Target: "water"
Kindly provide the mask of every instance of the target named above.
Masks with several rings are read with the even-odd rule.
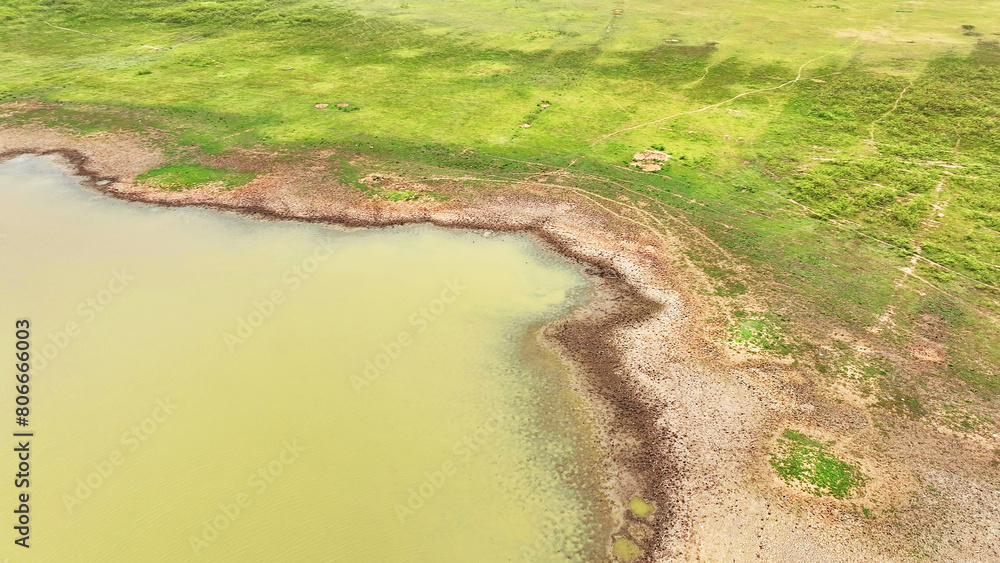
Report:
[[[533,338],[536,327],[588,299],[589,288],[574,266],[520,236],[451,231],[424,226],[346,231],[326,226],[261,220],[201,209],[167,208],[117,201],[82,187],[45,158],[19,157],[0,165],[0,351],[14,355],[16,318],[31,322],[30,488],[14,489],[15,438],[0,461],[8,474],[0,488],[4,554],[12,561],[462,561],[583,561],[603,557],[611,523],[599,490],[598,461],[581,400],[569,391],[567,370]],[[14,545],[16,494],[30,492],[30,550]],[[13,372],[8,369],[0,420],[14,433]]]

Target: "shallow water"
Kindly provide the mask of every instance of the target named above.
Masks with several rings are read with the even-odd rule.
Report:
[[[538,325],[587,300],[590,290],[575,266],[520,236],[444,230],[425,226],[345,231],[326,226],[261,220],[201,209],[167,208],[117,201],[83,187],[45,158],[19,157],[0,165],[0,322],[0,349],[14,356],[16,318],[31,321],[30,488],[17,490],[9,477],[0,486],[5,554],[13,561],[541,561],[592,560],[605,553],[610,524],[583,404],[569,389],[567,370],[532,337]],[[30,550],[13,545],[15,494],[30,491]],[[19,431],[9,388],[0,415],[11,432]],[[1,463],[12,475],[16,459],[7,447]]]

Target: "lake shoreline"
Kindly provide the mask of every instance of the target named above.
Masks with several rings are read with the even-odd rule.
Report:
[[[35,146],[15,147],[0,145],[0,162],[22,155],[54,156],[88,187],[118,199],[169,206],[196,206],[243,213],[264,219],[315,222],[351,228],[380,228],[425,222],[437,227],[524,233],[555,252],[578,263],[595,288],[595,298],[566,317],[547,324],[540,332],[540,339],[573,367],[576,391],[585,391],[607,463],[607,492],[617,509],[613,519],[624,522],[615,537],[625,536],[639,544],[650,555],[661,552],[662,543],[650,540],[670,536],[670,529],[683,519],[670,492],[678,475],[676,465],[657,453],[671,449],[666,436],[656,430],[655,418],[637,389],[629,384],[626,364],[616,333],[644,323],[663,313],[664,304],[633,284],[617,249],[591,244],[549,215],[538,205],[559,207],[560,202],[498,201],[432,207],[407,202],[337,201],[311,206],[277,188],[281,181],[268,177],[268,187],[250,186],[253,197],[245,197],[245,190],[196,189],[174,192],[144,188],[132,182],[140,167],[156,164],[157,156],[121,139],[103,137],[99,148],[73,137],[38,131],[44,140]],[[647,519],[639,519],[625,509],[632,494],[653,502],[658,509]],[[644,538],[633,537],[627,527],[642,527]],[[595,217],[587,217],[587,227],[594,227]]]
[[[134,183],[137,175],[164,165],[166,159],[153,138],[128,133],[75,135],[40,127],[0,127],[0,161],[27,154],[54,156],[88,187],[118,199],[168,206],[196,206],[251,215],[263,219],[321,223],[349,228],[378,228],[420,223],[449,228],[523,233],[577,264],[596,289],[593,301],[542,327],[537,336],[570,366],[573,390],[580,394],[589,408],[600,450],[604,453],[605,493],[614,505],[615,532],[607,544],[625,537],[644,549],[639,562],[681,560],[696,555],[730,551],[733,532],[726,532],[734,515],[767,523],[773,535],[796,524],[801,499],[771,500],[781,494],[758,461],[782,409],[782,382],[798,378],[793,367],[767,362],[747,365],[744,358],[733,356],[716,327],[708,321],[718,305],[703,291],[698,272],[684,266],[687,246],[665,226],[656,230],[638,219],[643,209],[558,183],[559,176],[497,187],[479,185],[472,191],[460,182],[451,184],[448,201],[391,201],[372,197],[330,173],[327,159],[334,151],[318,151],[285,159],[282,153],[239,149],[201,159],[204,165],[255,172],[255,180],[234,189],[210,186],[175,192]],[[871,558],[870,545],[830,543],[839,533],[857,533],[838,529],[812,537],[816,550],[842,544],[847,556]],[[633,495],[652,503],[656,510],[643,519],[627,508]],[[381,175],[378,179],[399,189],[430,189],[418,182]],[[749,551],[758,546],[757,532],[750,528],[738,532]],[[773,375],[760,387],[759,369]],[[375,176],[378,168],[361,159],[362,166]]]

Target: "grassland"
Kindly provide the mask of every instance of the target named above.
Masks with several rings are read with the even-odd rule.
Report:
[[[571,0],[445,2],[340,1],[105,2],[12,0],[0,7],[0,103],[22,105],[4,115],[6,124],[39,123],[81,131],[130,130],[160,139],[177,167],[197,167],[200,156],[224,154],[232,148],[263,148],[295,153],[331,148],[341,151],[329,161],[341,178],[385,199],[410,200],[420,194],[371,190],[356,182],[368,171],[351,164],[360,155],[384,172],[421,180],[445,176],[466,178],[470,185],[504,185],[558,171],[585,192],[637,205],[657,220],[688,226],[693,242],[704,234],[713,244],[694,244],[686,260],[706,273],[726,305],[718,317],[733,341],[755,351],[789,357],[805,370],[857,385],[889,413],[940,423],[959,432],[988,434],[1000,392],[1000,139],[1000,2],[821,0],[610,2]],[[661,172],[647,173],[628,166],[634,152],[661,146],[673,157]],[[843,328],[874,342],[875,354],[862,354],[827,334]],[[218,171],[220,182],[243,182],[240,171]],[[812,444],[787,435],[788,443],[820,455]],[[171,168],[185,186],[192,168]],[[816,489],[843,492],[839,484]]]

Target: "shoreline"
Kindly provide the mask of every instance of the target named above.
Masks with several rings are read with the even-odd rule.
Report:
[[[686,240],[663,224],[658,230],[637,219],[644,211],[570,186],[531,181],[470,189],[459,181],[434,185],[433,190],[452,197],[445,201],[391,201],[371,198],[355,186],[344,185],[325,159],[336,152],[318,150],[284,159],[285,153],[240,149],[199,159],[203,165],[256,172],[255,180],[230,190],[209,186],[174,192],[133,184],[135,176],[164,165],[166,158],[150,138],[128,133],[74,135],[40,127],[0,127],[0,162],[24,154],[54,156],[87,186],[118,199],[169,206],[195,206],[241,213],[264,219],[322,223],[351,228],[380,228],[422,222],[440,227],[524,233],[544,247],[578,263],[595,290],[594,300],[543,326],[537,336],[569,366],[572,389],[588,406],[599,448],[604,454],[604,492],[613,505],[614,538],[625,536],[645,550],[636,563],[761,558],[776,561],[907,561],[908,538],[895,528],[863,521],[851,500],[822,499],[786,486],[768,465],[768,454],[782,428],[810,428],[834,439],[839,427],[823,422],[864,417],[859,408],[830,395],[793,364],[765,355],[752,357],[729,348],[725,332],[712,322],[720,307],[699,269],[685,266]],[[865,464],[862,469],[879,480],[868,489],[889,488],[876,502],[901,502],[890,476],[908,475],[906,467]],[[366,169],[383,189],[428,190],[430,186],[380,172],[377,164],[359,157],[350,164]],[[648,518],[638,518],[627,509],[633,494],[655,505]],[[877,431],[866,424],[859,438]]]
[[[488,208],[452,207],[453,217],[436,216],[428,209],[392,209],[384,214],[350,203],[337,213],[303,214],[276,209],[277,200],[238,204],[218,197],[240,190],[206,192],[196,189],[178,193],[137,188],[130,179],[100,170],[101,163],[79,149],[49,147],[0,151],[0,163],[24,155],[52,157],[86,186],[116,199],[175,207],[195,206],[220,211],[232,211],[265,220],[285,220],[327,224],[350,228],[383,228],[411,224],[430,224],[440,228],[495,231],[526,235],[542,247],[576,263],[594,288],[594,299],[543,325],[535,332],[543,345],[553,350],[569,370],[575,392],[582,392],[600,444],[604,466],[604,494],[616,508],[609,516],[619,529],[610,537],[604,538],[608,552],[616,537],[627,537],[641,547],[646,554],[636,561],[660,560],[671,522],[683,521],[669,492],[677,477],[677,465],[655,453],[670,448],[666,437],[657,432],[654,413],[643,403],[636,388],[629,386],[625,358],[614,333],[650,320],[663,311],[666,304],[643,294],[641,287],[631,284],[610,256],[600,256],[602,249],[586,249],[581,240],[566,236],[544,219],[514,216],[505,220]],[[630,497],[638,496],[657,507],[647,519],[636,518],[627,508]],[[645,529],[640,539],[628,529]],[[198,198],[183,197],[193,192],[200,192]],[[398,203],[384,202],[386,206],[402,207]],[[469,217],[469,210],[480,212]],[[504,205],[506,212],[514,206]]]

